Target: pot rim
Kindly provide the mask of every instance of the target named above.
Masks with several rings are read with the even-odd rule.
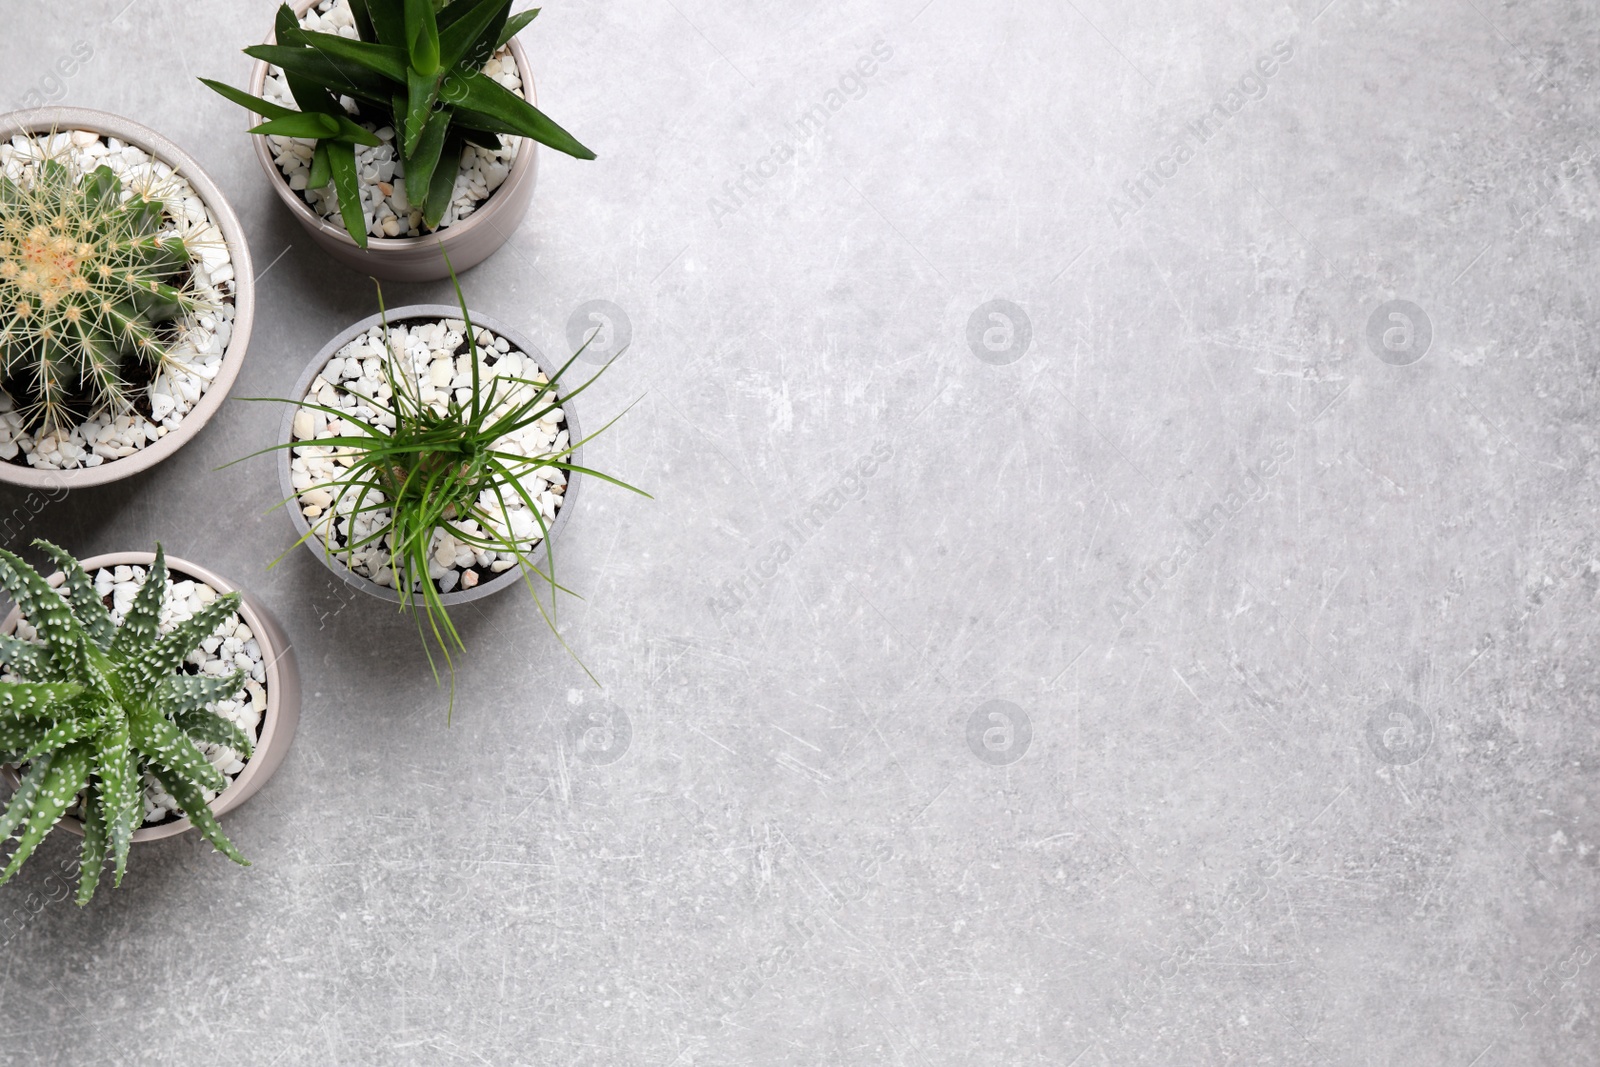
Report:
[[[299,193],[291,189],[272,157],[265,134],[252,135],[254,152],[273,189],[302,225],[343,246],[349,254],[372,257],[378,260],[414,254],[417,250],[436,246],[442,242],[448,247],[453,237],[458,241],[476,229],[496,227],[491,213],[497,202],[508,203],[514,197],[500,195],[533,180],[537,143],[524,136],[505,181],[474,209],[469,217],[427,234],[403,238],[369,237],[367,248],[362,249],[341,225],[336,225],[315,212]],[[513,38],[507,45],[517,66],[527,101],[537,106],[533,75],[526,53],[517,39]],[[249,92],[258,98],[262,95],[269,65],[265,60],[255,60],[249,82]],[[292,7],[301,17],[320,0],[294,0]],[[264,44],[275,44],[275,31],[268,34]],[[256,124],[263,120],[253,113]]]
[[[286,695],[291,687],[287,672],[293,667],[292,645],[285,641],[279,649],[280,636],[275,625],[239,586],[208,569],[178,557],[168,556],[166,562],[169,573],[200,581],[221,593],[241,592],[238,614],[251,630],[262,650],[266,674],[264,686],[267,696],[260,732],[242,772],[208,805],[214,816],[220,817],[253,794],[277,768],[265,758],[280,732],[292,740],[295,725],[285,713]],[[84,570],[92,575],[97,570],[121,565],[148,566],[155,560],[153,551],[127,551],[100,554],[81,561]],[[156,840],[177,836],[192,828],[193,822],[187,816],[157,824],[140,826],[131,837],[136,842]],[[22,612],[15,605],[0,624],[0,633],[13,634]],[[56,824],[79,837],[83,832],[81,821],[65,815]],[[54,587],[65,580],[64,572],[56,571],[45,579]],[[7,777],[14,778],[14,770],[7,766]]]
[[[20,133],[83,130],[134,144],[172,168],[192,185],[223,235],[234,273],[234,318],[232,332],[216,374],[197,403],[184,416],[178,428],[127,457],[104,462],[97,466],[52,471],[0,460],[0,483],[54,490],[67,490],[105,484],[137,474],[158,465],[199,434],[221,407],[240,372],[252,331],[255,307],[255,277],[247,239],[235,211],[225,195],[193,157],[157,131],[115,113],[80,107],[52,106],[0,114],[0,142]]]
[[[463,318],[460,306],[443,304],[414,304],[371,315],[352,325],[331,339],[304,369],[289,395],[292,399],[303,400],[310,385],[329,360],[346,345],[386,319],[392,326],[413,321],[429,322]],[[278,469],[284,509],[288,512],[305,547],[346,584],[385,601],[401,604],[401,598],[393,586],[381,586],[353,572],[317,538],[310,536],[311,526],[296,503],[298,496],[292,485],[291,448],[278,448]],[[469,308],[472,324],[504,338],[525,357],[534,359],[547,378],[553,378],[557,368],[550,366],[548,359],[519,329]],[[477,587],[440,594],[440,600],[446,607],[479,599],[500,591],[522,579],[526,568],[519,563]],[[553,546],[573,509],[583,475],[569,471],[563,502],[549,526],[547,538],[539,543]],[[582,442],[578,419],[569,401],[562,399],[565,391],[557,389],[570,442]],[[279,445],[291,441],[293,418],[300,408],[288,404],[276,439]],[[581,443],[568,455],[571,463],[581,466]]]

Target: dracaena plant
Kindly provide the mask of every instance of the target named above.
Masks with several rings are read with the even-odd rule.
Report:
[[[225,594],[165,633],[158,628],[169,576],[159,544],[148,575],[119,626],[81,565],[62,548],[36,540],[66,576],[59,591],[15,554],[0,549],[0,583],[38,634],[37,642],[0,634],[0,660],[12,680],[0,681],[0,762],[22,766],[21,780],[0,820],[0,841],[20,832],[17,848],[0,876],[0,885],[12,878],[66,811],[77,801],[83,827],[77,902],[91,900],[108,857],[118,885],[124,875],[132,834],[143,823],[142,774],[152,774],[212,844],[239,864],[247,862],[221,831],[203,791],[222,791],[227,782],[195,743],[226,744],[248,759],[252,744],[242,730],[207,707],[237,692],[245,680],[241,671],[225,677],[185,674],[180,669],[186,657],[238,609],[239,594]]]
[[[556,581],[548,521],[524,482],[539,468],[588,475],[647,497],[644,491],[572,460],[578,448],[607,430],[626,410],[583,439],[532,457],[509,451],[501,443],[550,415],[598,380],[605,367],[564,395],[557,390],[585,348],[580,348],[554,375],[518,376],[499,374],[485,364],[459,282],[455,284],[470,368],[470,394],[464,401],[453,388],[443,400],[423,401],[420,378],[398,343],[390,343],[386,317],[383,373],[390,397],[367,396],[345,384],[329,382],[336,391],[354,397],[375,415],[363,419],[351,410],[304,399],[278,400],[325,416],[340,432],[310,441],[286,441],[261,452],[312,447],[329,449],[339,469],[333,478],[298,491],[296,497],[320,489],[334,501],[297,544],[316,536],[333,556],[349,561],[371,546],[387,546],[401,609],[413,612],[431,664],[435,647],[443,654],[451,675],[451,708],[454,694],[453,652],[465,649],[428,569],[440,531],[475,550],[509,555],[521,566],[524,581],[546,623],[565,648],[554,619],[556,593],[572,593]],[[540,536],[531,550],[512,530],[508,515],[517,502],[529,509]],[[354,519],[362,515],[376,519],[369,534],[357,537]],[[549,609],[539,595],[548,586]]]
[[[74,408],[123,411],[129,406],[128,379],[136,369],[151,377],[172,362],[176,331],[163,331],[162,325],[202,310],[207,304],[196,292],[191,265],[200,255],[194,241],[162,230],[167,218],[160,190],[150,187],[127,190],[108,166],[84,174],[65,159],[45,156],[28,176],[15,182],[0,174],[0,374],[29,423],[51,431],[73,422]]]
[[[498,149],[501,135],[521,135],[582,160],[595,155],[534,106],[481,71],[493,54],[532,21],[538,10],[511,16],[512,0],[460,0],[437,6],[433,0],[349,0],[360,40],[304,29],[287,3],[277,13],[274,44],[248,47],[245,54],[281,68],[298,112],[209,79],[201,80],[220,94],[266,118],[249,132],[316,140],[307,188],[321,188],[333,182],[344,226],[360,247],[368,247],[355,154],[355,146],[380,144],[368,127],[351,120],[339,97],[354,100],[358,118],[373,128],[390,124],[395,131],[409,200],[422,211],[425,226],[435,229],[451,201],[463,151],[468,144]]]

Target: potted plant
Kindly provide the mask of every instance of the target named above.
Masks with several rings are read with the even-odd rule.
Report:
[[[236,217],[217,187],[187,153],[144,126],[104,112],[74,108],[45,108],[0,116],[0,482],[68,490],[108,482],[148,469],[187,443],[220,407],[242,364],[253,322],[253,276],[248,247]]]
[[[523,219],[534,185],[535,141],[581,159],[595,156],[535,106],[531,69],[515,37],[539,12],[510,15],[512,0],[298,0],[280,7],[269,43],[244,50],[257,61],[248,93],[206,78],[205,84],[264,120],[252,127],[258,159],[279,196],[316,241],[338,260],[374,277],[413,281],[447,277],[446,252],[461,271],[483,261],[505,242]]]
[[[545,365],[537,349],[512,327],[468,310],[457,285],[458,305],[418,305],[385,311],[362,320],[332,339],[310,363],[292,391],[277,450],[285,503],[303,542],[347,584],[413,612],[431,665],[435,645],[444,655],[454,683],[452,651],[464,648],[447,608],[524,582],[555,633],[555,596],[565,590],[555,578],[552,542],[570,515],[581,475],[646,493],[580,463],[582,445],[598,434],[581,438],[572,401],[599,378],[605,367],[577,388],[563,392],[562,383],[578,354],[557,369]],[[548,609],[539,594],[548,588]]]
[[[81,837],[78,904],[88,903],[108,860],[120,885],[131,843],[176,835],[194,826],[221,852],[242,864],[246,862],[218,826],[217,817],[253,794],[278,767],[290,746],[298,716],[298,680],[291,648],[265,611],[225,580],[194,564],[165,558],[163,551],[99,556],[81,563],[49,542],[35,541],[62,569],[48,579],[11,552],[0,550],[0,584],[17,604],[0,629],[0,763],[6,763],[14,792],[0,820],[0,841],[17,832],[19,844],[0,877],[0,885],[13,877],[57,822]]]

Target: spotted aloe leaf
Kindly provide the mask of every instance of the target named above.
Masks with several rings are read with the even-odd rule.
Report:
[[[0,755],[21,766],[21,781],[0,816],[0,841],[17,834],[16,848],[0,877],[0,884],[14,876],[75,800],[83,832],[77,902],[86,904],[98,889],[102,868],[109,860],[119,885],[126,870],[131,840],[144,811],[141,775],[153,773],[212,844],[237,863],[245,860],[222,833],[207,803],[206,791],[222,791],[228,782],[198,745],[226,745],[249,759],[252,740],[211,707],[239,690],[244,675],[192,676],[180,672],[186,656],[238,612],[238,594],[224,594],[162,634],[161,621],[170,580],[161,547],[120,623],[97,594],[89,574],[66,552],[43,541],[35,542],[62,570],[59,590],[17,556],[0,550],[0,580],[39,635],[36,642],[7,637],[0,641],[0,656],[12,681],[0,682]]]

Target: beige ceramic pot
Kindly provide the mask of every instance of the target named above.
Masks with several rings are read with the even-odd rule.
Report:
[[[196,190],[224,236],[234,272],[234,320],[230,340],[217,374],[202,397],[183,418],[178,428],[133,454],[92,467],[61,470],[40,469],[0,460],[0,482],[29,488],[63,492],[111,482],[147,470],[172,455],[195,436],[222,405],[241,368],[252,332],[254,305],[254,272],[244,231],[225,197],[196,161],[175,144],[145,126],[113,114],[85,108],[49,107],[0,115],[0,144],[20,133],[90,131],[134,145],[173,168]]]
[[[444,253],[458,274],[482,262],[502,247],[523,221],[535,187],[538,143],[524,137],[505,182],[468,217],[427,235],[407,238],[370,238],[367,250],[360,247],[337,220],[329,221],[316,214],[299,193],[291,189],[275,163],[265,135],[253,137],[256,158],[280,200],[319,246],[343,265],[378,279],[409,282],[443,279],[449,276]],[[524,94],[530,103],[536,103],[532,71],[522,47],[514,38],[508,45],[519,71]],[[248,87],[251,95],[262,96],[269,65],[264,61],[256,61]],[[318,0],[292,0],[297,15],[304,15]],[[275,43],[275,35],[268,37],[267,44]]]
[[[293,649],[279,625],[258,600],[215,573],[184,560],[168,557],[166,561],[170,575],[201,581],[221,593],[241,592],[239,614],[259,643],[266,668],[267,703],[254,752],[232,784],[211,802],[211,811],[219,817],[248,799],[269,779],[285,759],[296,729],[300,708],[300,681]],[[91,575],[98,569],[122,565],[149,566],[155,558],[152,552],[126,552],[101,555],[85,560],[82,565]],[[138,828],[131,839],[136,842],[158,840],[182,834],[193,826],[188,817]],[[0,626],[0,633],[13,634],[21,614],[15,607]],[[58,826],[80,836],[83,828],[77,819],[63,816]],[[4,777],[13,789],[18,782],[13,767],[4,768]],[[57,587],[65,578],[58,572],[47,579]]]

